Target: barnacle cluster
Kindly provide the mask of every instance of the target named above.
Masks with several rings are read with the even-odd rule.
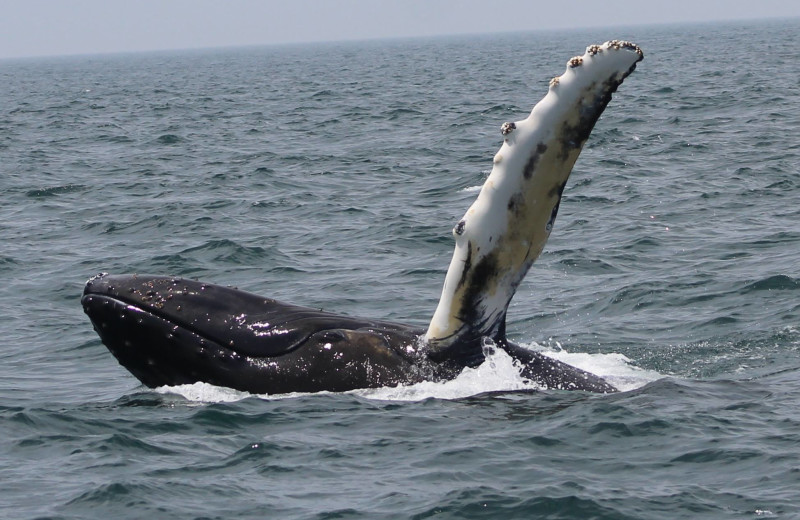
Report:
[[[580,66],[583,62],[583,58],[579,56],[578,56],[571,58],[568,63],[569,68],[574,68]]]

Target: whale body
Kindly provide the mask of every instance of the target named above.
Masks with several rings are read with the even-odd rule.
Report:
[[[122,365],[148,387],[204,382],[255,393],[339,391],[454,379],[466,367],[480,366],[490,348],[502,349],[514,359],[522,376],[544,387],[610,393],[616,389],[602,378],[507,341],[505,327],[506,313],[514,292],[543,248],[553,226],[567,179],[585,141],[616,90],[643,57],[640,47],[628,42],[614,40],[587,48],[585,55],[570,59],[565,73],[551,80],[549,91],[525,120],[502,124],[503,145],[493,159],[493,168],[474,204],[453,229],[456,245],[438,305],[427,329],[381,320],[351,317],[286,303],[223,286],[174,277],[101,274],[87,281],[81,301],[102,341]]]
[[[467,366],[478,366],[483,360],[483,344],[464,350],[462,355],[433,360],[421,339],[424,328],[384,321],[350,317],[280,302],[235,289],[181,278],[133,275],[114,276],[102,274],[88,281],[81,301],[103,342],[123,366],[148,387],[171,386],[203,382],[258,394],[272,394],[296,392],[340,391],[453,379]],[[519,361],[523,376],[547,388],[613,392],[614,388],[599,377],[525,348],[508,343],[498,345]]]

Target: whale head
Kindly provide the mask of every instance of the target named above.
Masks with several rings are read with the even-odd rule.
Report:
[[[420,353],[417,348],[422,329],[383,321],[352,318],[276,301],[233,288],[176,277],[102,274],[87,281],[81,302],[102,341],[123,366],[148,387],[189,384],[199,381],[257,393],[313,392],[322,390],[339,391],[409,382],[409,372],[422,379],[441,377],[442,368],[433,366],[428,373],[419,362]],[[423,367],[419,370],[409,371],[411,365]]]

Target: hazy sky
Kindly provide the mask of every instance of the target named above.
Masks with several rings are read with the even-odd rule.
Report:
[[[250,45],[292,42],[303,42],[548,29],[783,17],[800,17],[800,0],[549,0],[284,0],[0,0],[0,58]]]

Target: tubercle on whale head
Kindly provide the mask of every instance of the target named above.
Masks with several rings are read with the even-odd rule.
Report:
[[[503,124],[501,130],[504,140],[493,161],[493,168],[478,197],[454,229],[455,249],[445,280],[441,298],[424,338],[432,356],[448,351],[455,345],[486,336],[504,342],[506,310],[515,292],[531,265],[541,252],[555,221],[562,193],[574,164],[593,127],[618,87],[644,57],[638,45],[626,41],[612,40],[600,45],[590,45],[583,55],[569,59],[565,73],[551,80],[547,94],[524,120]]]

